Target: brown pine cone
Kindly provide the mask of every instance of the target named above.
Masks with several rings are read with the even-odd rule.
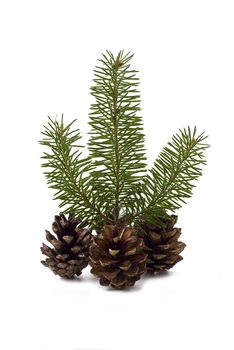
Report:
[[[94,237],[90,249],[90,266],[92,267],[91,272],[100,279],[100,284],[106,286],[110,285],[111,287],[120,289],[134,285],[136,281],[140,279],[141,275],[145,272],[147,254],[143,252],[144,244],[143,239],[136,236],[134,228],[126,226],[119,228],[109,224],[104,226],[100,234]]]
[[[146,234],[144,237],[145,247],[145,251],[148,255],[146,267],[148,272],[154,273],[155,272],[171,269],[174,265],[183,259],[180,254],[184,249],[186,245],[182,242],[178,241],[181,234],[181,228],[173,228],[177,221],[177,216],[172,215],[169,219],[165,220],[165,224],[163,227],[155,226],[148,224],[144,223],[142,226]]]
[[[41,263],[52,270],[57,275],[64,278],[72,278],[80,275],[83,269],[88,265],[89,257],[89,246],[92,239],[92,233],[87,229],[78,227],[79,222],[81,221],[68,219],[62,214],[59,216],[55,216],[55,220],[52,226],[53,231],[57,237],[56,237],[46,230],[46,238],[54,248],[48,246],[43,243],[41,248],[41,252],[48,257],[43,261]]]

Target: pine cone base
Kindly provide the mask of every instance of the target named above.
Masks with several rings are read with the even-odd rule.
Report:
[[[100,234],[93,238],[93,242],[90,247],[90,259],[91,273],[98,277],[101,285],[106,286],[110,286],[117,289],[121,289],[132,286],[139,280],[146,269],[146,264],[147,254],[143,251],[144,245],[143,239],[136,236],[133,228],[126,226],[119,228],[113,225],[106,225]]]
[[[43,261],[41,261],[42,264],[50,269],[55,275],[59,275],[60,277],[65,278],[71,279],[77,276],[81,275],[82,271],[88,264],[88,258],[86,259],[81,259],[81,261],[73,259],[69,260],[65,262],[57,255],[55,258],[47,258]],[[47,250],[47,246],[43,244],[42,248],[41,249],[42,253],[46,255]]]
[[[146,233],[144,239],[145,245],[145,249],[144,249],[148,256],[146,266],[147,272],[152,273],[168,270],[170,269],[180,261],[184,258],[180,254],[184,249],[186,245],[182,242],[178,240],[181,234],[181,228],[173,228],[177,221],[177,216],[173,215],[169,219],[165,221],[165,226],[163,227],[154,226],[147,224],[145,224],[142,226]]]

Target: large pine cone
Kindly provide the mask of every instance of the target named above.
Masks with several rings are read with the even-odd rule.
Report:
[[[180,254],[184,249],[186,245],[183,242],[177,241],[181,234],[181,228],[173,228],[177,221],[177,216],[172,215],[169,219],[165,220],[165,224],[163,227],[155,226],[146,223],[142,226],[146,234],[144,238],[145,246],[145,251],[148,255],[146,268],[148,272],[154,273],[155,272],[171,269],[174,265],[183,259]]]
[[[53,248],[51,248],[43,243],[41,248],[41,252],[48,257],[44,261],[40,261],[43,265],[49,268],[57,275],[64,278],[72,278],[80,275],[83,269],[88,265],[89,257],[89,246],[92,239],[92,233],[87,229],[77,227],[80,222],[81,221],[68,219],[62,214],[59,216],[55,216],[55,220],[52,226],[52,231],[56,234],[57,238],[48,231],[46,229],[46,239],[52,244]]]
[[[100,279],[100,285],[111,286],[119,289],[135,285],[136,281],[140,279],[141,275],[145,272],[147,254],[143,252],[144,244],[143,239],[136,236],[135,233],[134,228],[125,226],[118,228],[115,226],[109,224],[104,226],[100,234],[93,238],[93,241],[90,247],[90,258],[91,272]]]

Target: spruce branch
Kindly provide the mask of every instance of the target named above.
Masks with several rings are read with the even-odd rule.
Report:
[[[206,135],[197,133],[196,127],[192,130],[188,128],[179,131],[162,151],[151,169],[146,174],[144,139],[142,118],[138,114],[140,110],[139,80],[136,75],[137,71],[130,69],[130,62],[133,56],[129,53],[125,54],[121,50],[115,58],[108,50],[99,61],[100,65],[94,68],[94,84],[91,88],[91,94],[95,99],[89,115],[91,130],[88,144],[89,154],[88,158],[82,158],[80,142],[81,137],[79,129],[73,130],[74,121],[68,125],[64,125],[63,116],[60,121],[50,119],[42,133],[45,137],[39,142],[50,150],[43,153],[43,162],[42,166],[46,168],[45,174],[49,187],[55,190],[54,199],[58,199],[65,213],[73,212],[92,228],[99,230],[103,224],[110,221],[114,224],[126,223],[141,227],[142,221],[160,225],[169,212],[173,212],[181,207],[191,195],[196,182],[202,174],[202,166],[206,163],[204,155],[208,146],[205,142]]]
[[[89,182],[89,176],[87,172],[89,171],[91,162],[88,158],[81,158],[82,153],[81,150],[82,146],[76,144],[81,138],[80,131],[77,129],[73,130],[72,127],[75,121],[75,120],[65,126],[63,120],[63,115],[60,121],[49,119],[47,126],[44,126],[44,130],[42,133],[44,137],[40,142],[40,144],[49,148],[49,152],[44,152],[41,158],[44,160],[42,167],[49,169],[44,172],[49,188],[56,190],[54,197],[55,200],[60,200],[59,206],[63,208],[65,213],[75,212],[79,217],[79,215],[90,223],[91,225],[101,220],[106,219],[104,214],[101,213],[100,208],[96,205]]]
[[[138,215],[153,222],[167,211],[174,211],[182,206],[188,198],[192,196],[192,191],[195,186],[195,183],[202,174],[202,165],[206,164],[204,152],[210,146],[203,142],[208,138],[203,133],[199,135],[197,133],[196,127],[192,130],[189,128],[181,130],[172,137],[172,139],[162,151],[154,163],[154,165],[147,175],[142,186],[142,190],[144,195],[144,199],[140,201],[141,207],[137,214]]]
[[[90,156],[93,161],[93,168],[96,168],[92,172],[93,182],[93,186],[96,190],[97,197],[104,196],[108,204],[105,209],[110,213],[113,213],[114,221],[119,219],[121,209],[124,207],[126,198],[136,183],[140,181],[140,177],[145,171],[145,157],[144,140],[142,120],[138,115],[140,101],[140,97],[137,88],[139,84],[135,69],[131,71],[129,62],[133,56],[129,53],[125,55],[121,50],[115,59],[111,52],[107,51],[100,60],[100,66],[95,67],[94,74],[96,75],[94,80],[95,84],[91,89],[91,94],[96,98],[96,103],[91,105],[90,120],[91,130],[90,135],[89,148]]]

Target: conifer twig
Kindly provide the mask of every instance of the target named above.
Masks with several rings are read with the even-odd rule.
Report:
[[[54,198],[60,200],[60,207],[63,207],[65,213],[73,212],[90,221],[107,219],[105,215],[100,210],[96,205],[91,191],[88,184],[87,179],[89,175],[85,178],[84,174],[88,171],[91,163],[88,158],[82,160],[80,148],[83,146],[77,145],[77,143],[81,138],[79,130],[70,130],[75,121],[66,126],[64,124],[62,115],[61,121],[53,120],[49,118],[48,126],[45,126],[42,133],[45,137],[39,143],[49,148],[49,153],[45,151],[41,159],[44,159],[42,166],[48,169],[45,173],[49,187],[56,190]]]
[[[96,190],[96,197],[105,196],[107,204],[107,210],[113,217],[115,222],[119,221],[120,211],[124,206],[125,200],[130,188],[134,188],[134,184],[140,180],[140,174],[143,174],[145,170],[144,137],[142,133],[142,120],[137,114],[139,110],[140,97],[137,89],[138,83],[136,76],[136,71],[130,70],[129,62],[133,56],[129,53],[125,55],[121,50],[115,59],[111,52],[107,52],[100,61],[101,65],[95,68],[95,84],[91,89],[91,94],[96,98],[96,103],[91,105],[90,122],[91,128],[89,146],[90,156],[93,161],[93,167],[96,169],[92,171],[93,181],[93,185]]]
[[[207,163],[203,154],[209,146],[204,142],[207,137],[203,134],[197,135],[196,127],[192,130],[189,128],[181,130],[173,136],[171,141],[162,151],[154,163],[154,165],[147,175],[144,181],[143,189],[146,199],[144,207],[141,213],[137,213],[151,221],[158,217],[164,211],[174,211],[180,208],[192,194],[192,190],[195,186],[195,183],[202,174],[201,166]]]

